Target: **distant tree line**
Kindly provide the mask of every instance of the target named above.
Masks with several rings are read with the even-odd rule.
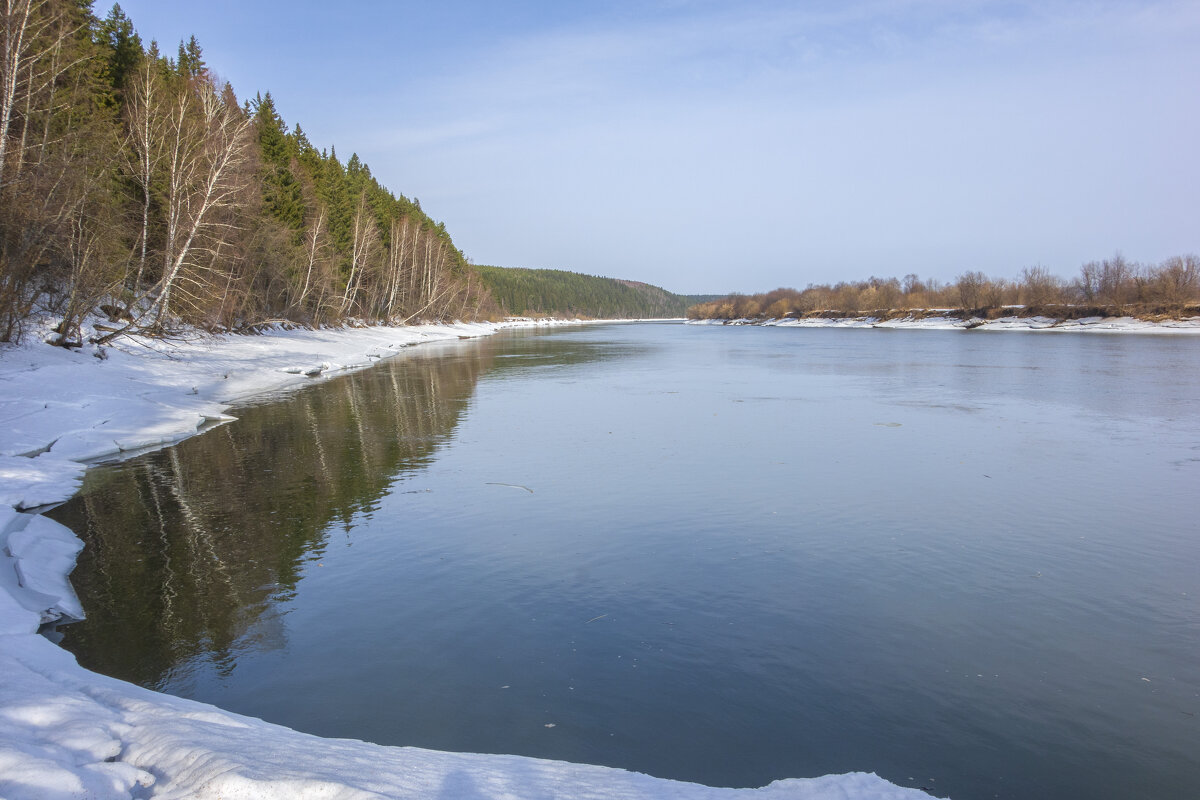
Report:
[[[118,5],[102,20],[92,13],[89,0],[4,0],[0,5],[0,341],[17,341],[34,316],[51,315],[62,344],[78,341],[82,319],[98,308],[110,317],[103,338],[134,332],[161,333],[181,324],[229,330],[279,318],[317,325],[355,318],[396,321],[489,315],[495,311],[489,296],[444,227],[423,212],[418,201],[388,192],[355,154],[343,163],[332,148],[317,150],[299,126],[286,127],[269,93],[244,103],[210,69],[194,36],[169,57],[153,41],[146,47]]]
[[[877,278],[831,285],[810,285],[803,290],[783,288],[759,295],[732,295],[691,306],[686,316],[696,319],[776,318],[834,313],[851,315],[873,313],[885,314],[944,309],[987,316],[1007,307],[1021,306],[1024,313],[1068,317],[1094,314],[1177,315],[1185,311],[1200,312],[1200,258],[1194,255],[1175,256],[1157,264],[1138,264],[1118,254],[1106,260],[1084,263],[1075,279],[1067,280],[1055,276],[1042,266],[1025,268],[1017,280],[995,279],[977,271],[967,271],[950,283],[921,279],[913,273],[901,278]]]
[[[676,295],[657,286],[560,270],[507,268],[478,265],[477,270],[498,308],[505,314],[611,319],[682,317],[689,306],[712,296],[701,297]]]

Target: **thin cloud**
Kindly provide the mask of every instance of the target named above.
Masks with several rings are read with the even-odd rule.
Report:
[[[479,142],[458,155],[479,168],[463,174],[483,190],[515,198],[516,220],[466,213],[468,250],[502,253],[491,261],[574,266],[595,272],[620,263],[670,279],[667,261],[684,261],[717,277],[736,255],[783,282],[804,283],[804,275],[786,278],[796,261],[828,280],[831,265],[848,277],[884,271],[883,255],[900,270],[955,274],[972,256],[989,268],[1014,274],[1032,258],[1072,271],[1081,259],[1135,244],[1109,241],[1115,231],[1146,245],[1169,238],[1146,221],[1157,212],[1134,208],[1116,222],[1101,197],[1107,189],[1155,206],[1146,172],[1198,173],[1191,151],[1162,152],[1144,126],[1169,125],[1195,130],[1187,105],[1164,109],[1144,99],[1147,90],[1174,98],[1184,90],[1160,55],[1177,60],[1195,29],[1195,12],[1179,7],[1102,6],[1007,7],[1001,15],[987,4],[866,4],[813,13],[758,6],[749,11],[705,8],[699,17],[675,17],[610,28],[540,32],[503,43],[438,88],[467,108],[506,109],[508,122],[491,143]],[[1195,204],[1170,180],[1157,188],[1194,210]],[[532,216],[548,222],[554,233],[522,226]],[[556,201],[540,215],[528,213],[551,193]],[[503,153],[512,168],[478,161]],[[710,241],[715,230],[730,236],[729,247]],[[572,253],[572,241],[589,243]]]

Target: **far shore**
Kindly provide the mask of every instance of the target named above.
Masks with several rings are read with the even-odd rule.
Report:
[[[729,319],[711,318],[689,319],[688,324],[813,328],[871,328],[929,330],[1070,332],[1152,334],[1200,334],[1200,313],[1193,315],[1154,315],[1108,314],[1099,309],[1076,309],[1071,313],[1055,313],[1050,309],[1029,309],[1021,307],[1004,307],[978,313],[952,309],[928,309],[883,311],[855,314],[832,311],[819,311],[774,318],[743,318]]]

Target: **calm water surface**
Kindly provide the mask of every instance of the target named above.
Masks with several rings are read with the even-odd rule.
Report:
[[[597,763],[715,785],[758,786],[778,778],[861,770],[956,798],[1200,798],[1200,338],[736,328],[644,324],[599,326],[418,348],[377,368],[317,384],[286,400],[241,407],[238,421],[168,450],[91,472],[83,494],[55,514],[88,542],[74,577],[90,620],[65,628],[66,644],[87,667],[318,734],[459,751],[510,753]]]

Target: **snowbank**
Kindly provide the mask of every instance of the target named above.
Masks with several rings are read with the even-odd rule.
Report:
[[[127,340],[112,348],[68,351],[38,343],[0,351],[0,798],[9,800],[241,798],[261,800],[403,798],[669,798],[715,800],[728,798],[910,800],[929,796],[864,773],[780,781],[756,790],[721,789],[658,779],[622,770],[521,757],[447,753],[314,737],[195,702],[162,695],[81,669],[72,656],[35,632],[43,622],[84,614],[67,579],[82,542],[70,531],[45,517],[19,511],[66,499],[76,491],[84,470],[83,461],[171,443],[228,419],[228,403],[297,386],[315,376],[368,365],[417,343],[491,334],[504,325],[458,324],[399,328],[372,327],[331,330],[272,330],[262,335],[207,338],[181,343]]]
[[[882,320],[875,317],[817,318],[784,318],[764,320],[739,319],[733,320],[689,320],[687,324],[716,325],[749,325],[774,327],[821,328],[875,328],[929,330],[1020,331],[1167,334],[1200,334],[1200,317],[1154,322],[1128,317],[1091,317],[1072,320],[1058,320],[1046,317],[1025,317],[1013,316],[987,320],[976,318],[963,319],[950,316],[932,316],[928,317],[910,317]]]

